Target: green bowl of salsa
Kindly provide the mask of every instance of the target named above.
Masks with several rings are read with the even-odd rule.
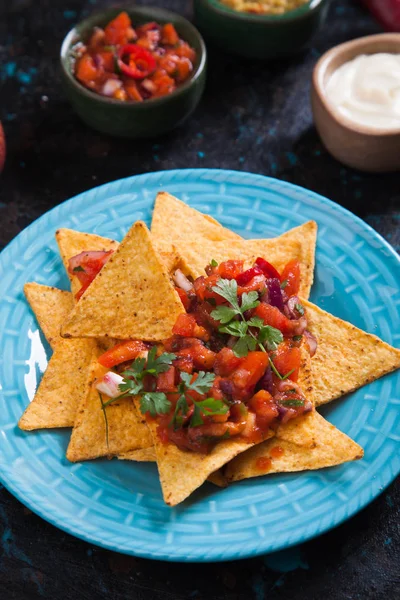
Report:
[[[202,37],[193,25],[180,15],[166,10],[152,7],[132,7],[123,9],[119,7],[95,14],[75,26],[66,36],[62,44],[60,56],[62,79],[66,94],[76,112],[84,122],[100,132],[126,138],[140,138],[153,137],[167,132],[183,123],[195,109],[201,98],[205,85],[207,53]],[[131,21],[132,30],[126,36],[123,29],[117,29],[121,12]]]
[[[298,8],[279,14],[256,14],[234,10],[218,0],[194,0],[195,23],[206,39],[227,52],[249,58],[262,59],[274,59],[292,55],[306,47],[326,16],[329,0],[311,0]]]

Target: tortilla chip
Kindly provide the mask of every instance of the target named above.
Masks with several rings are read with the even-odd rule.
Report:
[[[300,242],[302,248],[300,260],[301,268],[301,282],[299,294],[304,298],[308,300],[314,279],[315,259],[315,253],[317,238],[317,231],[318,227],[316,221],[309,221],[284,233],[278,238],[276,238],[279,243],[282,240],[288,240]]]
[[[72,295],[68,292],[33,283],[25,284],[24,290],[28,300],[48,340],[54,351],[40,384],[32,401],[27,407],[18,424],[21,429],[28,430],[47,428],[72,427],[80,400],[86,394],[87,375],[92,353],[95,346],[95,341],[86,339],[66,340],[62,339],[59,334],[60,326],[73,305]]]
[[[148,448],[152,446],[152,439],[144,419],[139,417],[131,399],[125,398],[114,402],[105,408],[104,414],[101,404],[100,396],[93,384],[95,380],[101,378],[108,370],[100,365],[97,361],[98,353],[92,354],[92,361],[89,372],[89,388],[78,409],[77,415],[67,452],[67,458],[72,462],[92,459],[104,456],[111,456],[137,449]],[[105,396],[103,402],[109,400]],[[106,424],[105,413],[108,425]]]
[[[150,233],[143,222],[136,222],[109,260],[84,294],[61,329],[61,336],[66,337],[110,337],[118,339],[140,339],[150,341],[159,341],[169,337],[177,318],[184,310],[178,295],[160,258],[152,244]]]
[[[24,293],[49,344],[53,350],[58,342],[62,339],[60,335],[60,328],[61,324],[67,317],[73,307],[73,299],[70,292],[64,291],[51,287],[32,282],[24,285]]]
[[[118,456],[118,459],[125,460],[129,460],[139,462],[156,462],[156,457],[155,453],[154,446],[150,446],[152,447],[142,449],[134,450],[129,452],[123,453]],[[219,487],[226,487],[227,483],[223,473],[219,470],[209,476],[207,480],[215,485]]]
[[[307,313],[309,331],[318,339],[318,345],[316,354],[312,360],[312,366],[314,385],[315,405],[319,406],[359,388],[400,367],[400,350],[392,347],[374,335],[367,333],[344,321],[326,312],[309,302],[304,301]]]
[[[115,241],[95,234],[84,233],[64,228],[57,230],[55,236],[64,266],[71,283],[71,290],[74,296],[80,289],[82,285],[77,277],[69,273],[68,268],[70,258],[74,257],[82,252],[91,250],[98,251],[103,251],[116,250],[119,244]]]
[[[355,442],[328,422],[320,415],[314,411],[308,425],[312,429],[315,442],[311,448],[288,441],[276,437],[254,447],[237,457],[227,465],[224,473],[228,481],[237,481],[266,474],[307,470],[313,470],[332,466],[359,459],[363,457],[363,449]]]
[[[123,460],[127,460],[139,462],[156,462],[155,450],[153,445],[146,448],[142,448],[122,453],[118,455],[118,459]]]
[[[198,211],[190,207],[185,203],[166,192],[159,192],[157,195],[153,212],[151,227],[151,232],[157,247],[160,251],[172,251],[176,239],[181,239],[185,241],[194,241],[200,238],[212,241],[219,241],[228,239],[237,240],[242,239],[237,234],[225,228],[213,218]]]

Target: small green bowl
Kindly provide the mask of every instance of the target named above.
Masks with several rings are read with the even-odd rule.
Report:
[[[206,38],[228,52],[248,58],[265,59],[273,59],[288,56],[297,52],[306,46],[325,17],[330,0],[311,0],[306,4],[296,9],[280,15],[260,15],[236,11],[226,6],[217,0],[194,0],[195,23]]]
[[[62,79],[67,96],[76,112],[88,125],[101,132],[116,136],[128,138],[140,138],[153,137],[167,132],[184,122],[194,110],[200,101],[205,85],[207,56],[205,44],[200,34],[192,24],[180,15],[166,10],[152,7],[119,7],[98,13],[81,22],[68,33],[63,42],[60,55]],[[91,91],[78,82],[72,72],[72,64],[71,47],[79,41],[85,41],[95,26],[103,27],[122,10],[126,10],[131,18],[134,27],[143,23],[154,21],[162,24],[172,22],[181,38],[189,43],[196,51],[197,56],[192,77],[168,96],[137,102],[124,102],[103,96]]]

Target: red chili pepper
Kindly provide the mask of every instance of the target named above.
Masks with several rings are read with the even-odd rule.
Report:
[[[257,266],[255,266],[241,273],[236,276],[236,280],[239,286],[243,286],[246,285],[257,275],[263,274],[263,271]]]
[[[121,71],[127,76],[136,79],[143,79],[152,73],[156,67],[156,62],[151,52],[136,44],[126,44],[119,49],[118,54],[118,65]],[[128,58],[128,63],[124,62],[123,58]]]
[[[280,281],[280,275],[273,265],[264,259],[260,257],[258,257],[255,262],[255,266],[256,264],[261,270],[263,274],[270,278],[276,278]]]
[[[400,0],[363,0],[363,2],[377,20],[389,31],[400,31]]]

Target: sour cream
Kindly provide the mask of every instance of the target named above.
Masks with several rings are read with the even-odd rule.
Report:
[[[400,54],[378,53],[370,55],[361,55],[339,67],[332,75],[328,81],[325,90],[327,99],[339,113],[355,124],[377,129],[400,129]]]

